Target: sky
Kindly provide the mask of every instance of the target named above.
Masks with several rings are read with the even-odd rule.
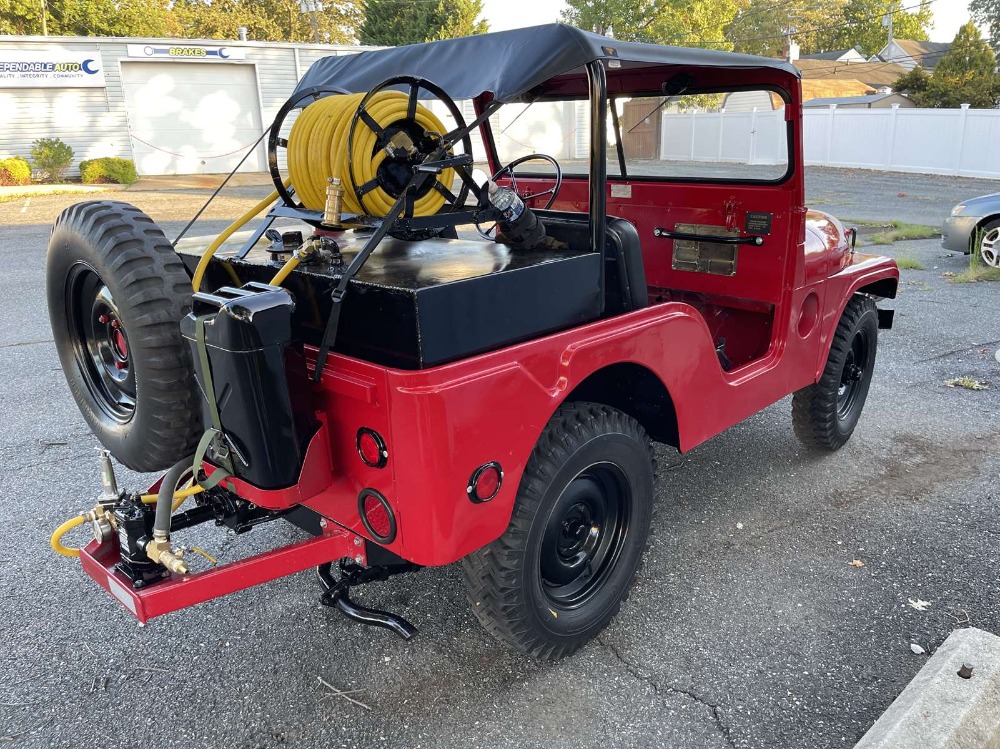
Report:
[[[564,0],[484,0],[484,14],[490,25],[490,29],[495,31],[559,21],[560,12],[565,6]],[[951,41],[960,26],[968,20],[967,0],[931,0],[934,11],[934,26],[930,35],[931,41]],[[904,0],[903,8],[916,3]]]

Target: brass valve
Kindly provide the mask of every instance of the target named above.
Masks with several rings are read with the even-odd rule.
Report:
[[[190,568],[182,558],[183,552],[172,548],[169,539],[164,537],[155,537],[146,544],[145,549],[147,555],[151,561],[162,565],[169,570],[178,574],[185,575],[190,573]]]

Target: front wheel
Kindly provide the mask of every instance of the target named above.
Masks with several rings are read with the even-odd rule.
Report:
[[[571,654],[599,633],[617,613],[632,586],[648,540],[654,491],[654,457],[650,440],[640,425],[624,413],[599,404],[572,403],[562,406],[549,422],[531,456],[521,482],[509,526],[499,539],[462,560],[469,596],[477,618],[491,634],[529,656],[555,660]]]
[[[1000,269],[1000,219],[989,222],[977,231],[974,237],[974,251],[978,251],[981,261],[987,266]]]
[[[856,294],[849,302],[836,329],[827,362],[820,380],[816,383],[798,391],[793,396],[793,425],[796,435],[807,446],[832,451],[841,448],[852,435],[864,407],[873,373],[877,346],[878,318],[876,306],[872,298]]]

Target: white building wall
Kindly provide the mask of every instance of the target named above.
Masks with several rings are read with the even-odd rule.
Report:
[[[103,156],[134,157],[129,134],[129,114],[121,79],[121,65],[129,62],[127,44],[157,44],[161,46],[226,46],[243,50],[246,60],[210,63],[214,65],[255,65],[258,80],[260,117],[263,127],[269,125],[301,77],[316,60],[332,54],[349,54],[364,48],[332,45],[303,45],[209,40],[11,37],[0,37],[0,54],[6,51],[37,51],[68,50],[100,55],[106,83],[105,88],[3,88],[0,83],[0,157],[15,155],[27,157],[34,139],[57,136],[74,149],[74,162],[69,174],[77,174],[79,161]],[[162,65],[186,65],[185,60],[162,60]]]

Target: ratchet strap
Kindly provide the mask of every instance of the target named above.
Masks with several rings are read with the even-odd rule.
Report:
[[[232,476],[233,466],[229,443],[221,424],[205,337],[205,325],[208,319],[214,319],[215,313],[195,317],[196,344],[202,376],[203,385],[211,420],[211,426],[207,428],[200,441],[193,459],[193,469],[195,478],[202,469],[207,452],[212,449],[214,462],[219,465],[210,477],[198,483],[205,489],[213,488],[226,478]]]

